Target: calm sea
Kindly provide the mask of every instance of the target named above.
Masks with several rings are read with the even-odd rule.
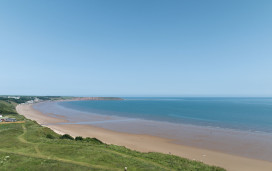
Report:
[[[181,123],[205,126],[209,126],[242,130],[266,132],[272,133],[272,98],[171,98],[159,98],[123,98],[126,100],[118,101],[72,101],[60,102],[57,104],[63,107],[81,111],[103,115],[108,115],[119,116],[129,118],[135,118],[158,121],[164,121],[174,123]]]

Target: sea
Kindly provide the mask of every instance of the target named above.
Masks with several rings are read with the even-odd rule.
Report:
[[[63,107],[85,112],[91,113],[129,118],[134,118],[147,120],[160,121],[181,124],[189,124],[203,126],[217,127],[251,131],[256,131],[272,133],[272,98],[215,98],[177,97],[124,97],[124,100],[110,100],[88,101],[70,101],[58,102],[58,105]]]
[[[242,156],[264,160],[272,161],[272,98],[249,98],[197,97],[123,97],[124,100],[102,100],[80,101],[57,101],[33,104],[33,108],[52,117],[65,118],[66,122],[54,123],[48,123],[48,125],[53,124],[76,124],[89,125],[123,133],[149,135],[168,139],[172,143],[219,151]]]

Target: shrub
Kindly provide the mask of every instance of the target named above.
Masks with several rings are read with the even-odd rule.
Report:
[[[78,136],[74,139],[77,141],[82,141],[84,139],[80,136]]]
[[[103,142],[96,138],[92,138],[95,143],[99,144],[103,144]]]
[[[87,137],[86,136],[85,141],[90,142],[93,140],[89,137]]]
[[[96,138],[93,138],[87,137],[86,136],[85,141],[90,142],[96,144],[102,144],[104,143]]]
[[[74,140],[74,139],[71,135],[67,134],[65,134],[61,136],[60,139],[67,139]]]
[[[46,138],[52,139],[56,138],[51,134],[48,134],[47,133]]]

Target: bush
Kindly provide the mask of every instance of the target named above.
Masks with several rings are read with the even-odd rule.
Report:
[[[51,134],[48,134],[47,133],[46,138],[52,139],[56,138]]]
[[[92,141],[92,138],[88,137],[87,138],[86,136],[85,141],[90,142]]]
[[[80,136],[78,136],[74,139],[77,141],[82,141],[84,139]]]
[[[87,142],[91,142],[95,144],[102,144],[104,143],[96,138],[94,138],[86,137],[85,140]]]
[[[67,139],[74,140],[74,139],[71,135],[67,134],[65,134],[61,136],[60,139]]]
[[[103,144],[103,142],[96,138],[92,138],[95,143],[99,144]]]

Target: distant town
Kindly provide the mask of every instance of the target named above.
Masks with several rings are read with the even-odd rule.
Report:
[[[25,103],[30,104],[36,103],[41,101],[43,101],[38,98],[36,97],[35,96],[34,100],[30,100],[25,102]],[[12,99],[16,99],[18,100],[22,97],[19,96],[9,96],[6,98]]]
[[[8,116],[12,113],[6,112],[1,114],[0,115],[0,123],[11,122],[17,122],[16,118],[10,117]],[[30,98],[26,100],[27,99],[24,99],[25,102],[23,103],[27,104],[31,104],[36,103],[42,101],[44,101],[36,97],[32,97],[34,98]],[[21,96],[4,96],[1,98],[10,99],[12,102],[13,100],[17,101],[21,99]],[[24,98],[26,97],[22,97]]]

